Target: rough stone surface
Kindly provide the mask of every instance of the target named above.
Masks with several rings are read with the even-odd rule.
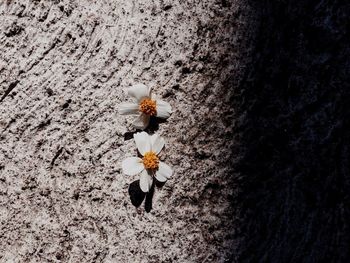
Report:
[[[345,1],[307,0],[303,1],[205,0],[188,1],[56,0],[0,0],[0,262],[267,262],[350,262],[350,190],[349,151],[350,139],[349,74],[350,70],[349,21],[350,5]],[[174,177],[163,185],[156,185],[153,193],[145,196],[139,193],[137,178],[123,175],[120,166],[122,159],[137,154],[132,137],[131,119],[117,114],[118,103],[128,99],[122,89],[137,83],[145,83],[153,88],[155,94],[170,102],[175,112],[167,122],[152,125],[149,131],[161,133],[168,141],[161,158],[175,169]]]
[[[81,0],[71,1],[28,1],[0,0],[0,262],[228,262],[233,260],[232,249],[235,245],[232,202],[236,189],[233,185],[231,164],[235,155],[231,153],[235,123],[232,101],[234,87],[239,86],[250,58],[255,17],[248,3],[242,0],[166,1],[96,1]],[[176,170],[175,175],[162,187],[156,187],[154,195],[137,208],[132,205],[129,194],[129,187],[138,178],[123,176],[120,165],[123,158],[136,154],[136,148],[131,136],[130,119],[117,114],[118,103],[127,99],[123,89],[135,83],[144,83],[151,86],[156,94],[171,103],[174,113],[168,121],[152,127],[168,140],[162,158]]]

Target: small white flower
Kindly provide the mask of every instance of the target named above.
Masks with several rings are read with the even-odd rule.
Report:
[[[128,95],[132,97],[134,101],[132,102],[125,102],[121,103],[119,109],[119,113],[123,115],[139,115],[132,124],[138,129],[144,129],[148,126],[151,116],[155,116],[160,118],[167,119],[170,115],[173,112],[169,103],[159,99],[152,98],[151,91],[152,90],[143,84],[138,84],[133,86],[128,89]]]
[[[122,168],[124,173],[131,176],[136,175],[141,173],[140,178],[140,187],[143,192],[149,192],[153,182],[153,176],[160,182],[164,182],[172,176],[173,172],[171,168],[165,163],[160,161],[157,155],[160,153],[165,144],[165,140],[163,138],[156,134],[150,136],[147,132],[141,132],[134,134],[134,138],[137,148],[139,152],[144,158],[133,157],[129,157],[125,159],[122,163]]]

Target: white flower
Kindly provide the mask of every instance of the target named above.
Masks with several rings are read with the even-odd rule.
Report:
[[[138,129],[144,129],[148,126],[151,116],[155,116],[161,118],[166,119],[171,115],[172,111],[170,104],[162,100],[152,98],[151,89],[146,86],[142,84],[138,84],[133,86],[128,89],[128,95],[132,97],[134,101],[132,102],[124,102],[120,104],[119,111],[120,114],[125,115],[131,114],[132,115],[139,115],[132,124]]]
[[[134,138],[137,148],[139,152],[144,158],[133,157],[129,157],[122,161],[122,166],[123,172],[127,175],[133,176],[134,175],[140,174],[140,187],[143,192],[149,192],[153,182],[153,176],[160,182],[164,182],[172,176],[173,172],[171,168],[165,163],[160,161],[157,155],[160,153],[165,144],[165,140],[163,138],[156,134],[150,136],[147,132],[143,132],[138,133],[134,134]]]

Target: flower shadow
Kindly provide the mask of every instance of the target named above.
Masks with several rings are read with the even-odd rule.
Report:
[[[150,190],[146,195],[145,206],[145,210],[146,212],[150,212],[152,209],[153,200],[154,190],[155,187],[153,186],[155,185],[154,182],[153,183]]]
[[[137,181],[132,182],[129,187],[128,191],[130,198],[131,202],[135,207],[139,207],[142,203],[145,198],[146,194],[140,188],[139,184],[140,180],[135,180]]]
[[[150,122],[148,126],[145,131],[147,131],[149,133],[153,133],[157,131],[158,131],[159,127],[159,124],[164,123],[167,121],[164,119],[159,118],[155,117],[151,117],[150,120]]]
[[[124,141],[126,141],[132,139],[134,134],[138,132],[137,130],[135,131],[133,131],[124,133]]]
[[[141,189],[139,185],[140,180],[135,180],[137,181],[132,182],[129,187],[129,190],[128,190],[131,202],[135,207],[140,207],[141,203],[142,205],[143,200],[145,200],[145,210],[146,212],[150,212],[152,210],[153,198],[154,192],[154,188],[155,184],[153,183],[149,192],[148,193],[144,193]]]
[[[150,134],[152,134],[159,130],[159,124],[166,122],[166,120],[164,119],[159,118],[155,117],[151,117],[150,120],[150,122],[148,126],[144,131],[145,131]],[[132,139],[134,134],[138,132],[143,131],[138,129],[134,131],[131,131],[124,133],[124,141],[126,141]]]
[[[141,189],[139,185],[140,180],[135,180],[135,181],[131,183],[128,190],[131,202],[135,207],[140,207],[141,203],[142,204],[143,200],[145,200],[145,211],[149,213],[152,209],[154,192],[156,187],[160,188],[164,186],[165,182],[160,182],[156,180],[153,180],[153,183],[149,192],[148,193],[144,193]]]

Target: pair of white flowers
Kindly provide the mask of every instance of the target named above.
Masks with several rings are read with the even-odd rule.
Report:
[[[138,151],[142,157],[127,157],[122,163],[122,169],[125,174],[132,176],[140,174],[140,187],[143,192],[149,192],[153,183],[153,177],[160,182],[164,182],[172,176],[173,172],[169,166],[160,160],[158,156],[165,144],[165,140],[157,134],[150,135],[145,132],[140,132],[133,135]],[[124,115],[128,114],[137,116],[133,123],[136,129],[145,129],[149,124],[151,117],[168,118],[172,112],[170,104],[159,99],[152,98],[151,91],[148,87],[142,84],[138,84],[129,88],[127,93],[133,98],[133,102],[125,102],[120,105],[119,112]]]

